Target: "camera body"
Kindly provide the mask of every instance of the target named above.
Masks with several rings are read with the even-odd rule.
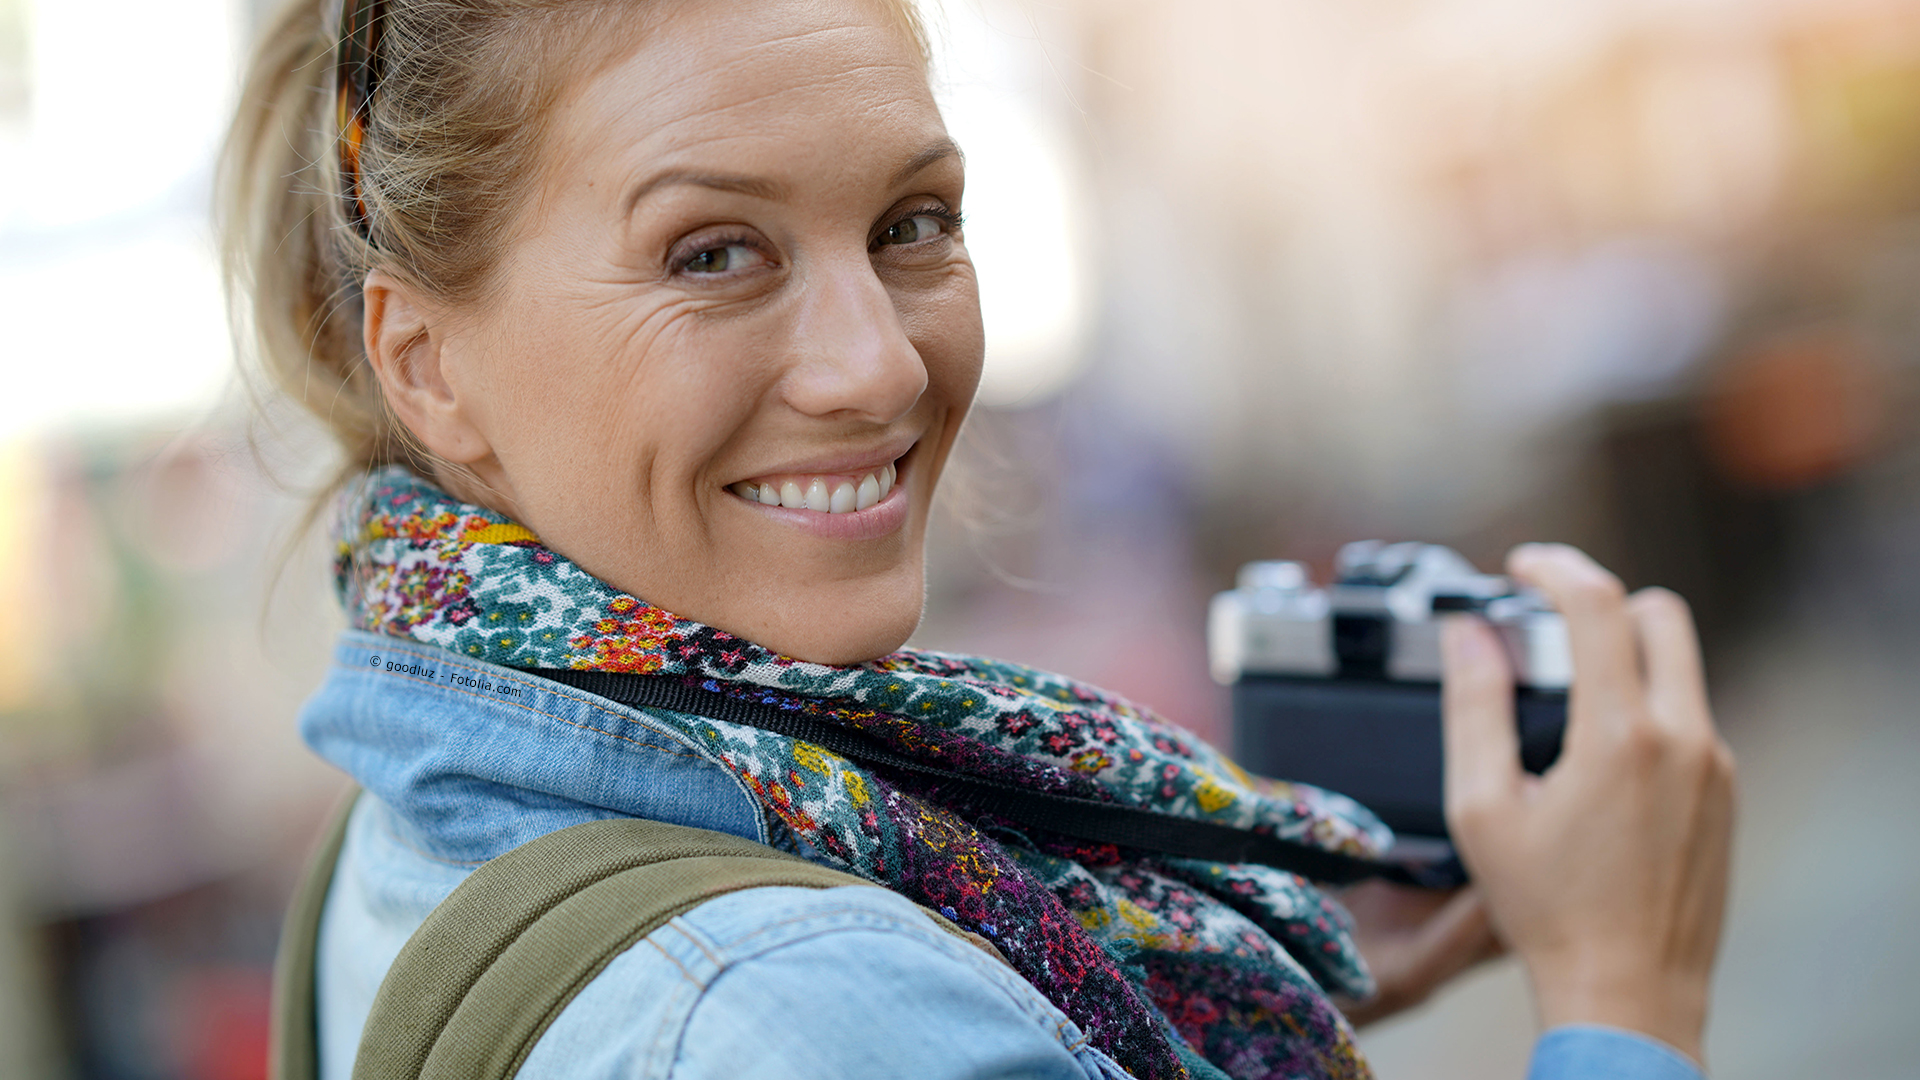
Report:
[[[1543,772],[1559,755],[1572,669],[1565,622],[1539,595],[1499,575],[1482,574],[1456,552],[1436,544],[1361,541],[1340,550],[1335,583],[1317,588],[1298,562],[1254,562],[1240,569],[1236,588],[1213,598],[1207,632],[1214,679],[1231,687],[1234,756],[1253,773],[1303,782],[1345,794],[1371,809],[1400,836],[1395,857],[1431,862],[1451,856],[1443,810],[1440,629],[1442,617],[1457,611],[1478,614],[1496,629],[1516,674],[1515,709],[1524,768]]]

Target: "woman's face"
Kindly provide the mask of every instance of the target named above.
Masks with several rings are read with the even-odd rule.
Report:
[[[503,263],[502,289],[479,310],[426,314],[399,389],[389,363],[378,363],[403,420],[437,453],[470,466],[489,489],[459,492],[509,513],[594,575],[653,603],[796,657],[835,664],[868,659],[899,647],[918,622],[923,600],[923,542],[933,490],[975,389],[984,349],[974,274],[956,224],[964,185],[961,159],[932,100],[917,48],[877,1],[655,0],[632,52],[574,86],[558,107],[525,216]],[[378,318],[370,283],[369,338],[401,315],[384,292]],[[439,401],[418,407],[422,386]]]

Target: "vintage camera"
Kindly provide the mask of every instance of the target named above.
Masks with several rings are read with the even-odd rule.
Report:
[[[1449,854],[1442,797],[1440,618],[1450,612],[1475,612],[1493,625],[1506,645],[1516,676],[1515,701],[1523,767],[1543,772],[1559,754],[1572,669],[1565,623],[1537,594],[1502,576],[1483,574],[1446,546],[1366,541],[1345,545],[1338,557],[1336,582],[1316,588],[1298,562],[1255,562],[1240,569],[1236,589],[1215,596],[1208,621],[1212,675],[1232,690],[1234,756],[1251,772],[1313,784],[1348,795],[1371,809],[1401,837],[1395,851],[1402,857],[1443,862]]]

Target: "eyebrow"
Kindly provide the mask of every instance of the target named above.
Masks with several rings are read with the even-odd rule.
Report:
[[[677,185],[693,185],[770,201],[780,201],[790,191],[784,184],[762,177],[710,173],[691,169],[673,169],[657,174],[634,187],[624,199],[624,213],[629,217],[643,199],[660,188]],[[890,187],[900,186],[930,166],[949,157],[961,157],[960,147],[951,139],[943,137],[920,150],[894,173],[889,182]]]
[[[628,217],[645,197],[660,188],[677,185],[694,185],[771,201],[779,201],[787,191],[786,186],[764,178],[745,176],[714,174],[693,170],[679,169],[659,173],[638,185],[628,193],[624,201],[624,212]]]
[[[896,187],[911,179],[917,174],[933,164],[949,157],[963,158],[960,148],[950,137],[942,137],[918,152],[894,174],[890,181],[889,187]]]

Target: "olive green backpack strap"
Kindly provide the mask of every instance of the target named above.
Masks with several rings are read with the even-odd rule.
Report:
[[[666,921],[718,896],[741,889],[771,886],[878,886],[737,836],[639,819],[624,818],[575,824],[518,847],[479,867],[435,909],[402,950],[378,990],[352,1071],[353,1080],[505,1080],[516,1073],[539,1038],[565,1006],[616,957]],[[929,912],[944,929],[999,956],[984,940]]]
[[[272,1080],[317,1080],[317,1034],[315,1000],[316,947],[322,912],[346,833],[348,820],[359,794],[356,788],[335,812],[316,854],[303,875],[284,922],[274,968],[269,1060]]]
[[[738,836],[624,817],[576,825],[538,838],[480,866],[436,908],[403,948],[378,990],[351,1075],[357,1080],[431,1077],[482,1080],[511,1077],[555,1017],[612,959],[666,921],[717,896],[740,889],[779,885],[822,888],[873,883],[814,864]],[[292,901],[276,958],[270,1059],[272,1080],[319,1080],[315,978],[317,942],[324,907],[358,790],[338,809]],[[937,926],[1005,962],[993,945],[923,907]]]

